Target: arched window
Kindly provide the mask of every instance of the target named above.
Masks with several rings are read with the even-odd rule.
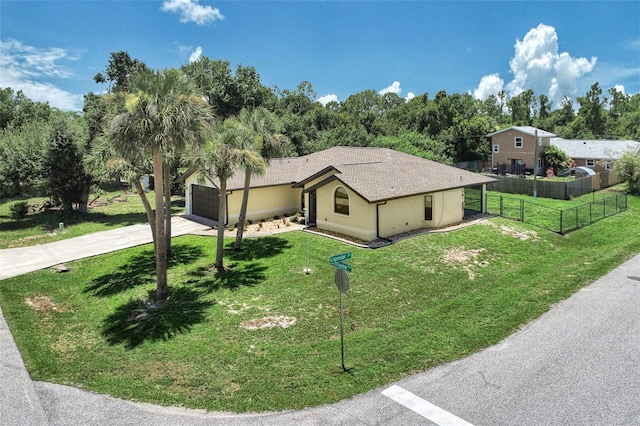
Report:
[[[338,187],[335,191],[334,198],[334,212],[341,214],[349,215],[349,197],[346,189],[342,187]]]

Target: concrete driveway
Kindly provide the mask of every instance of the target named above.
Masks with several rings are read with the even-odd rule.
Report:
[[[152,237],[150,225],[146,223],[122,227],[97,233],[35,246],[0,250],[0,280],[54,266],[75,260],[99,255],[152,242]],[[172,216],[172,236],[177,236],[211,230],[210,226],[204,225],[180,216]]]

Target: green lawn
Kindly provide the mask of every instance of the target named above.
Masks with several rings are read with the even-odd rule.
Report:
[[[103,193],[97,198],[97,194],[91,194],[90,198],[93,202],[89,207],[88,215],[73,214],[67,215],[60,211],[38,211],[30,213],[25,219],[18,221],[13,220],[10,215],[10,206],[20,200],[14,199],[10,200],[4,199],[0,201],[0,249],[27,246],[46,243],[79,236],[91,233],[110,229],[115,227],[148,222],[139,196],[133,191],[127,192],[114,190]],[[184,202],[182,197],[173,197],[173,213],[180,213],[184,211]],[[46,199],[42,198],[33,198],[26,200],[33,205],[39,205]],[[147,195],[153,206],[153,191]],[[60,233],[59,226],[60,222],[64,224],[64,230]]]
[[[640,228],[640,198],[629,196],[629,210],[562,237],[530,225],[499,218],[453,232],[421,235],[378,250],[356,248],[328,238],[297,232],[246,240],[243,254],[227,253],[228,272],[219,275],[211,270],[215,253],[215,238],[192,236],[176,237],[169,278],[172,293],[169,302],[157,309],[149,309],[144,300],[154,289],[152,246],[145,246],[71,263],[70,272],[62,274],[47,270],[0,281],[0,304],[33,378],[77,386],[118,397],[163,404],[236,412],[294,409],[338,401],[436,365],[463,357],[496,343],[548,310],[551,306],[640,251],[640,240],[635,230]],[[342,373],[340,354],[339,297],[327,257],[346,251],[352,251],[351,289],[345,296],[345,362],[352,372]],[[246,325],[295,321],[291,326],[248,331]],[[312,274],[302,273],[308,261]]]

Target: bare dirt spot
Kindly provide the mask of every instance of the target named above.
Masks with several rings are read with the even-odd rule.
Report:
[[[244,321],[240,323],[240,327],[251,331],[277,327],[284,328],[288,328],[296,323],[296,318],[283,316],[270,316],[266,317]]]
[[[459,248],[453,248],[448,250],[447,250],[443,256],[444,261],[449,264],[460,264],[467,273],[470,280],[474,280],[476,276],[475,267],[484,267],[488,266],[488,262],[484,261],[481,262],[476,259],[485,250],[484,248],[472,250],[466,250]]]
[[[52,299],[48,296],[31,296],[25,299],[25,303],[30,306],[34,309],[38,311],[64,311],[61,307],[52,301]]]
[[[515,227],[511,227],[503,225],[497,225],[491,222],[485,222],[485,224],[499,228],[502,234],[512,236],[522,241],[532,240],[535,241],[540,239],[536,231],[531,230],[527,230]]]

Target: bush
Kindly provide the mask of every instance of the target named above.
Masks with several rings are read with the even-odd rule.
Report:
[[[10,206],[10,210],[11,216],[14,220],[19,220],[24,219],[28,215],[29,209],[29,205],[27,201],[21,201],[15,203]]]

